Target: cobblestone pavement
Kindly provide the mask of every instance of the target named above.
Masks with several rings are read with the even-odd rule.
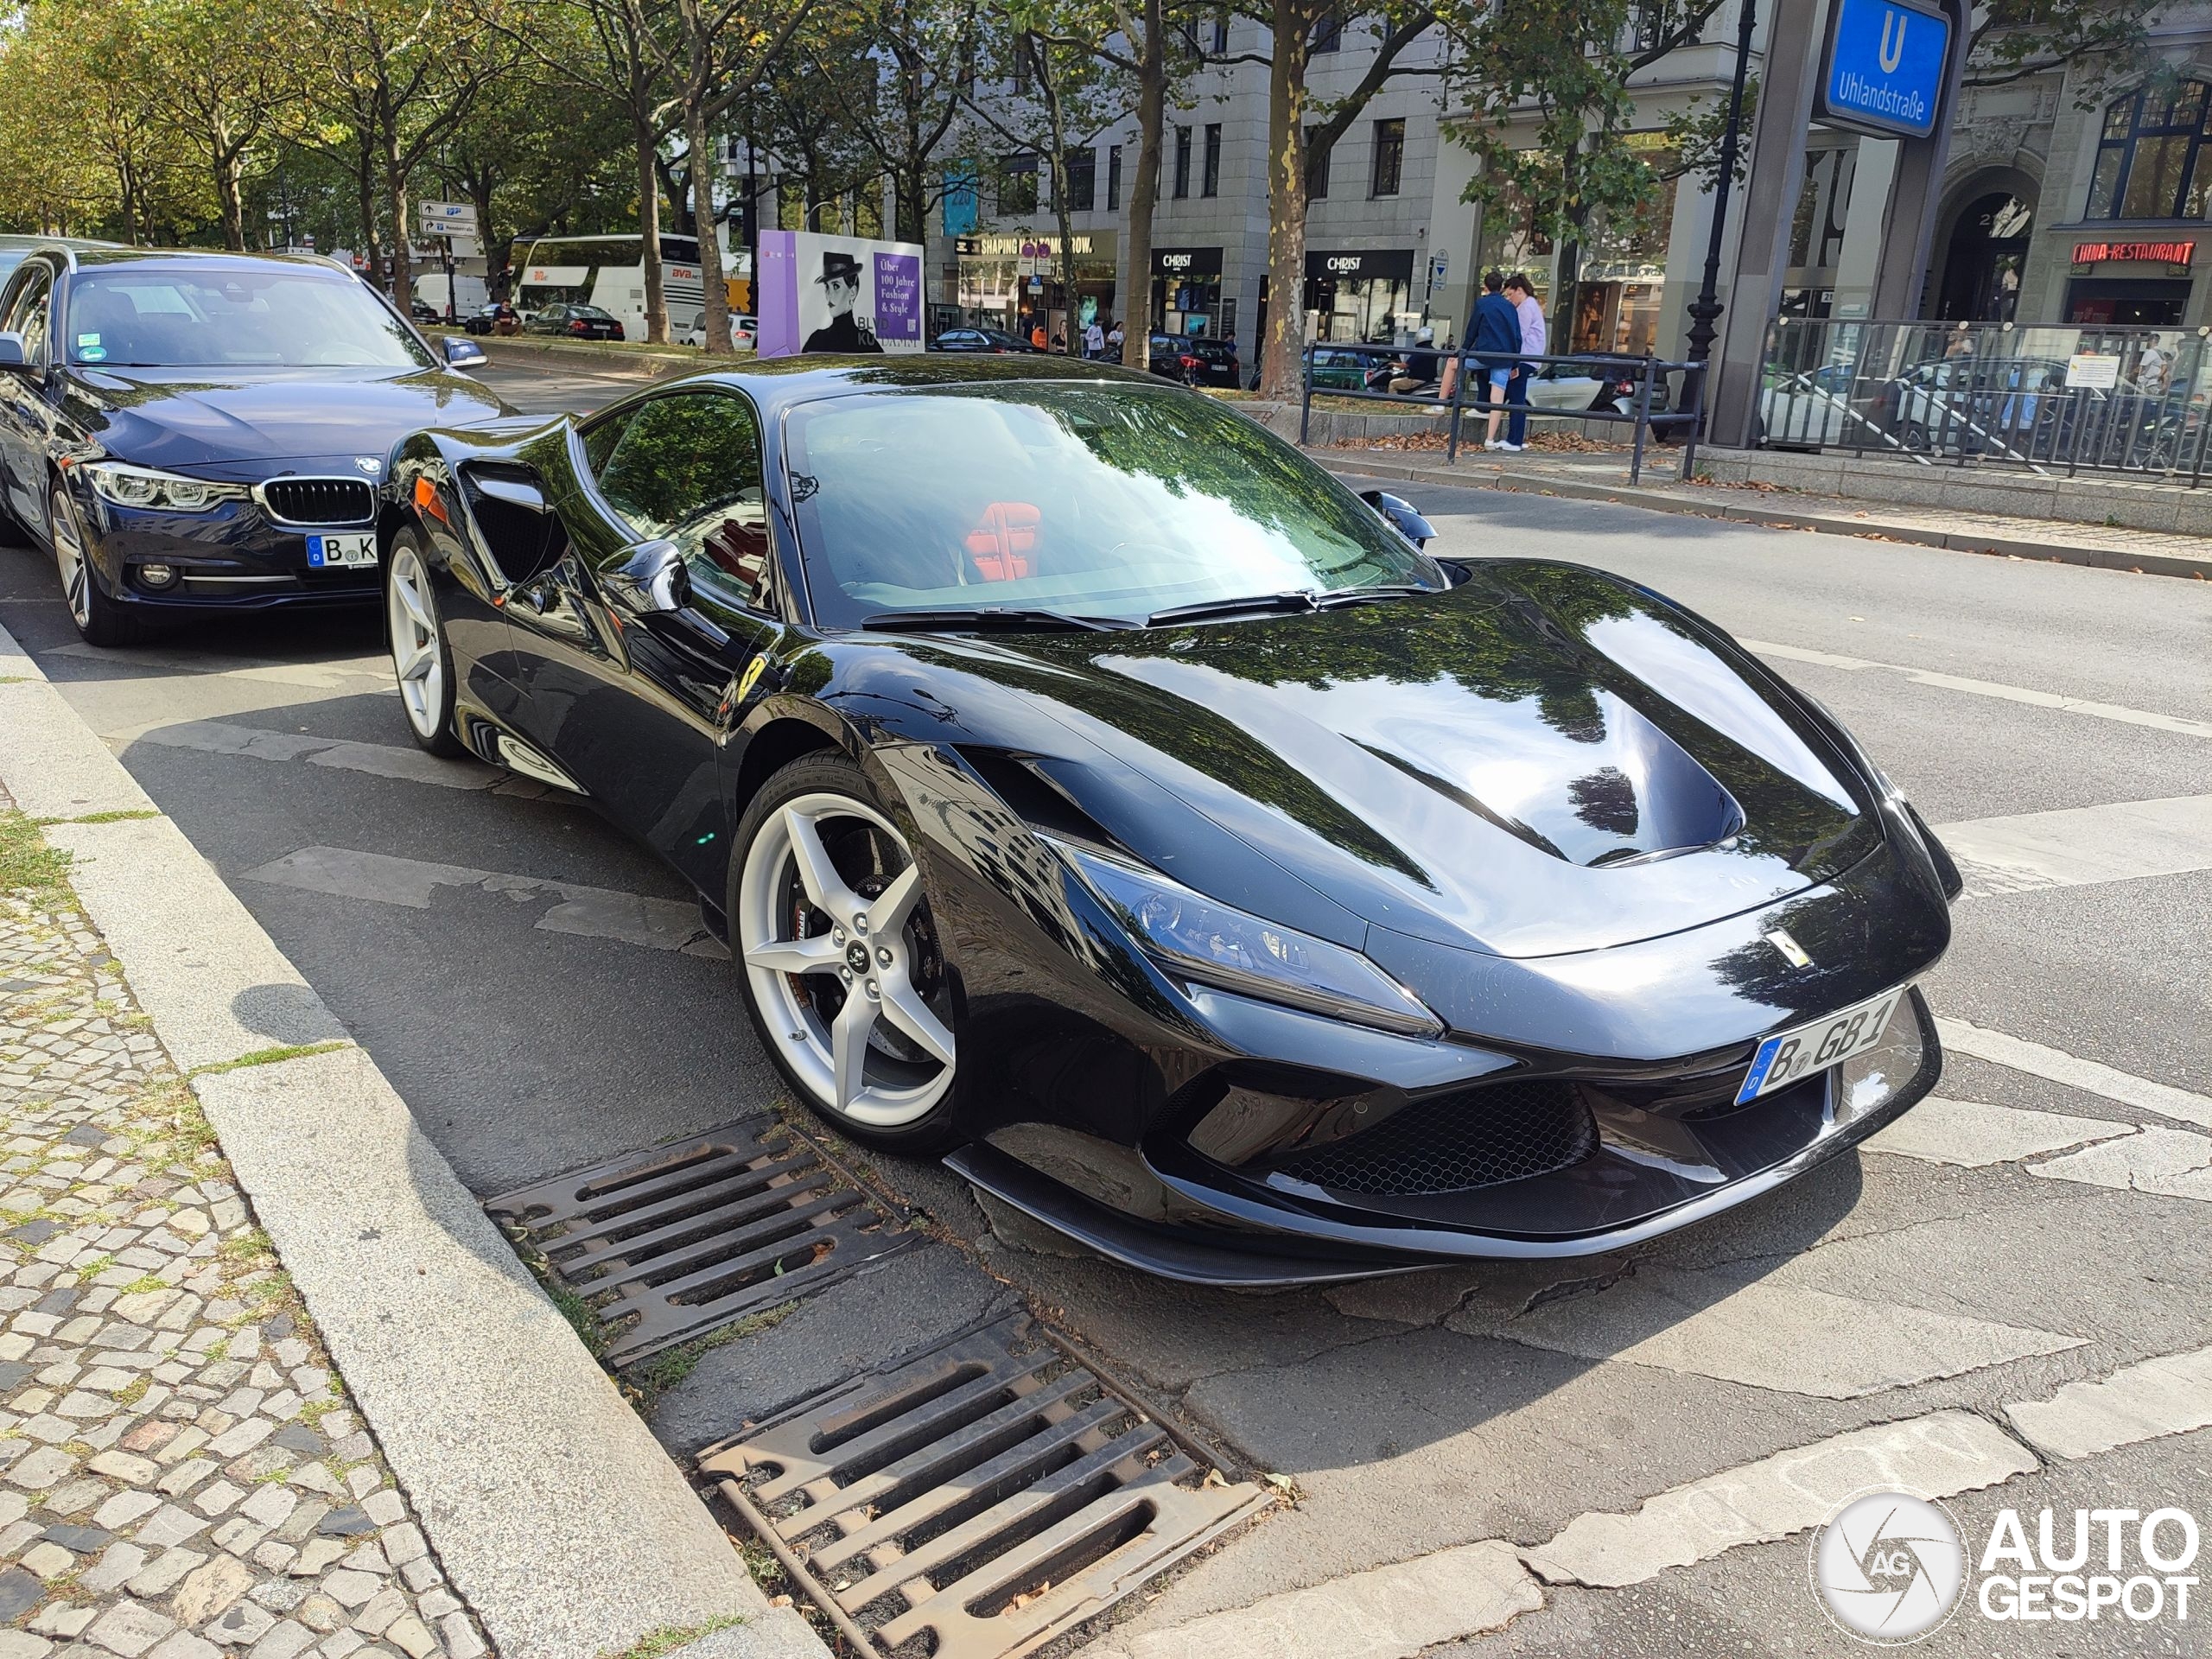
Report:
[[[486,1656],[487,1643],[442,1573],[254,1218],[192,1096],[135,1004],[100,937],[59,882],[0,895],[0,1659],[180,1659]]]

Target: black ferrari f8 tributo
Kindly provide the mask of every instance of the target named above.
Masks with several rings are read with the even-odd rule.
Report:
[[[1151,378],[1059,359],[796,359],[661,382],[586,419],[414,435],[392,454],[379,534],[394,664],[414,737],[575,791],[682,871],[733,951],[738,995],[793,1090],[844,1135],[880,1149],[944,1157],[977,1185],[1124,1262],[1192,1281],[1263,1284],[1354,1275],[1467,1256],[1566,1255],[1610,1249],[1699,1219],[1777,1185],[1894,1118],[1933,1086],[1941,1055],[1918,981],[1947,948],[1956,869],[1911,807],[1831,717],[1707,621],[1631,582],[1557,562],[1432,557],[1424,521],[1392,497],[1362,497],[1225,404]]]

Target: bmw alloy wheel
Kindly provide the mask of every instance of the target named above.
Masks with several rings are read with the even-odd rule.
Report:
[[[55,487],[49,506],[49,524],[51,543],[65,599],[72,617],[79,630],[88,629],[92,621],[91,574],[80,530],[60,487]]]
[[[436,741],[445,728],[447,664],[429,573],[417,550],[404,539],[394,544],[387,594],[390,639],[397,684],[410,723],[420,740]]]
[[[826,1113],[861,1130],[895,1131],[917,1124],[943,1102],[954,1078],[955,1051],[945,977],[917,863],[894,825],[874,808],[842,792],[810,791],[786,801],[761,823],[745,850],[734,920],[734,941],[762,1027],[788,1071]]]

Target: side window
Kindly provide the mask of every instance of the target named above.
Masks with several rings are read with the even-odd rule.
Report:
[[[595,427],[584,442],[601,493],[642,538],[664,537],[680,547],[696,580],[741,607],[764,608],[768,550],[760,429],[753,407],[742,397],[725,391],[679,391],[647,401],[629,414],[601,456],[594,448],[607,429]]]
[[[4,317],[0,317],[0,330],[17,333],[22,335],[26,363],[42,367],[48,361],[48,322],[52,289],[50,274],[41,264],[26,268],[23,278],[8,306]]]

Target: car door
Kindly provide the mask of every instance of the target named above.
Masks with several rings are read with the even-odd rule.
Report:
[[[518,721],[524,734],[567,770],[613,818],[663,854],[718,906],[728,838],[718,762],[746,670],[782,632],[766,520],[760,418],[750,400],[729,388],[706,386],[651,394],[588,424],[574,442],[575,468],[563,480],[548,480],[552,502],[569,532],[569,551],[506,606],[524,691]],[[655,607],[640,592],[634,575],[658,541],[673,544],[689,579],[690,602],[674,611]]]
[[[3,480],[7,503],[13,518],[38,534],[45,522],[48,443],[54,415],[46,396],[47,365],[50,363],[49,324],[53,296],[53,270],[42,259],[30,259],[19,269],[0,302],[0,330],[22,334],[25,363],[23,372],[0,373],[0,480]]]

